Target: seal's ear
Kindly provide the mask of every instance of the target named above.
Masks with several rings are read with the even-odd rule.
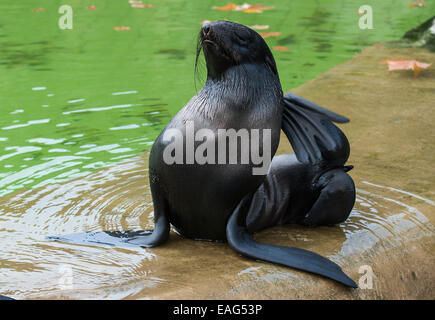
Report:
[[[276,64],[272,56],[267,55],[265,60],[267,65],[268,65],[272,72],[276,75],[278,75]]]

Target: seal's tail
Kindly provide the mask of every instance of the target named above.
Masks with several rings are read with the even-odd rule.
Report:
[[[344,134],[333,122],[340,123],[350,122],[347,118],[322,107],[292,93],[286,93],[283,98],[283,108],[282,129],[288,138],[295,152],[297,159],[303,163],[319,164],[326,167],[340,167],[344,165],[348,158],[350,153],[350,148],[348,140]]]
[[[290,247],[261,244],[254,241],[247,231],[246,226],[246,214],[248,205],[250,202],[250,194],[241,201],[229,219],[226,229],[227,239],[230,246],[236,251],[243,255],[256,259],[274,263],[285,266],[321,275],[339,282],[345,285],[353,288],[357,288],[356,283],[346,275],[338,265],[331,261],[315,253],[306,250]]]

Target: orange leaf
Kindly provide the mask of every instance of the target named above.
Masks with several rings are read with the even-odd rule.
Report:
[[[150,4],[131,4],[131,7],[136,8],[154,8],[154,5]]]
[[[246,8],[248,9],[240,10],[246,13],[262,13],[262,10],[261,9],[253,8]]]
[[[248,13],[261,13],[266,10],[269,10],[274,8],[273,6],[267,7],[262,7],[262,5],[260,4],[258,5],[251,5],[247,8],[242,10],[243,12]]]
[[[211,8],[216,9],[222,11],[241,11],[247,13],[260,13],[266,10],[269,10],[275,8],[272,6],[268,7],[264,7],[260,4],[253,4],[253,5],[246,3],[239,5],[229,2],[224,6],[222,7],[214,6]]]
[[[282,46],[274,46],[273,49],[279,51],[289,51],[290,49],[288,47]]]
[[[112,28],[117,31],[128,31],[132,29],[130,27],[122,26],[116,26]]]
[[[38,9],[33,9],[32,12],[42,12],[47,10],[44,8],[36,8]]]
[[[94,10],[98,8],[94,5],[90,5],[92,6],[88,6],[87,9],[90,10]]]
[[[267,32],[263,33],[258,33],[264,38],[273,37],[277,37],[281,35],[281,33],[279,32]]]
[[[232,11],[236,9],[238,7],[240,7],[238,5],[230,2],[231,3],[226,3],[228,4],[222,7],[213,6],[212,8],[215,9],[222,11]]]

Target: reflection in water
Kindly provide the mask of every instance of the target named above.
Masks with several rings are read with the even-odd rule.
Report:
[[[149,102],[121,104],[101,107],[84,108],[76,102],[84,99],[69,100],[70,105],[64,109],[49,112],[56,121],[47,118],[27,121],[1,127],[0,132],[17,131],[46,124],[58,130],[57,134],[49,133],[51,137],[42,135],[31,138],[17,134],[7,137],[1,137],[0,142],[10,145],[4,147],[5,153],[0,154],[0,197],[25,187],[37,187],[83,176],[94,170],[133,156],[142,151],[149,148],[153,141],[148,134],[144,135],[143,131],[155,136],[170,117],[166,104],[162,103],[149,104]],[[96,122],[103,116],[110,116],[111,112],[117,113],[120,109],[123,113],[119,116],[113,115],[113,121],[104,121],[104,128],[93,129],[77,127],[77,123],[81,122],[84,114],[91,123],[94,116]],[[122,97],[138,91],[125,91],[112,93]],[[10,115],[25,114],[26,110],[16,109]],[[117,131],[110,137],[107,132]],[[2,174],[1,166],[8,171]],[[133,124],[129,121],[138,121]]]
[[[197,265],[191,272],[197,272],[199,280],[203,271],[214,266],[216,274],[231,274],[235,277],[250,277],[272,282],[282,278],[298,278],[292,270],[259,268],[257,262],[245,260],[236,255],[224,244],[197,242],[181,238],[173,232],[167,245],[150,250],[126,244],[118,247],[122,230],[141,230],[152,229],[152,204],[148,182],[146,157],[138,157],[65,183],[50,184],[37,189],[18,192],[4,198],[0,206],[0,266],[0,293],[19,298],[55,297],[92,298],[159,297],[162,288],[182,289],[191,288],[189,280],[181,280],[179,270]],[[423,213],[400,199],[401,190],[388,190],[362,183],[358,193],[356,205],[349,219],[338,227],[313,229],[289,226],[273,228],[257,235],[260,242],[262,236],[270,241],[287,239],[284,244],[313,250],[332,259],[339,264],[352,260],[352,256],[373,253],[399,246],[408,241],[434,235],[434,228]],[[79,233],[79,240],[83,232],[90,232],[106,245],[76,244],[46,240],[47,236]],[[69,290],[61,290],[59,285],[62,275],[59,270],[64,264],[73,270],[74,288]],[[233,259],[230,270],[223,262],[227,259]],[[118,231],[114,233],[97,232],[102,230]]]
[[[406,248],[406,241],[417,240],[421,238],[434,236],[435,229],[426,216],[416,208],[396,199],[388,197],[376,190],[370,191],[359,188],[357,190],[358,196],[356,200],[356,205],[350,217],[342,226],[347,238],[338,254],[343,255],[355,254],[359,252],[367,250],[376,246],[386,250],[397,247],[401,247]],[[394,189],[399,192],[403,192],[402,190]]]

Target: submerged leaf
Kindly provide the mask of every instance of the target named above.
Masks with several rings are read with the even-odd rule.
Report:
[[[273,37],[277,37],[281,35],[281,33],[279,32],[267,32],[263,33],[259,33],[261,37],[262,36],[264,38]]]
[[[273,49],[279,51],[289,51],[290,49],[288,47],[282,46],[274,46]]]
[[[224,11],[241,11],[247,13],[261,13],[266,10],[269,10],[274,8],[273,6],[265,7],[264,7],[260,4],[251,4],[245,3],[241,5],[239,5],[230,2],[228,3],[223,7],[213,6],[212,8],[217,10]]]
[[[131,7],[136,8],[154,8],[154,5],[150,4],[131,4]]]
[[[112,28],[117,31],[128,31],[132,29],[130,27],[122,26],[116,26]]]
[[[247,8],[240,11],[242,11],[246,13],[261,13],[266,10],[269,10],[275,8],[272,6],[266,7],[262,7],[262,5],[251,5]]]
[[[269,29],[269,25],[253,25],[249,27],[252,29],[257,30],[264,30]]]
[[[236,10],[237,7],[240,7],[238,5],[230,2],[231,3],[228,3],[224,6],[223,7],[213,6],[212,8],[217,10],[224,11],[232,11]]]

